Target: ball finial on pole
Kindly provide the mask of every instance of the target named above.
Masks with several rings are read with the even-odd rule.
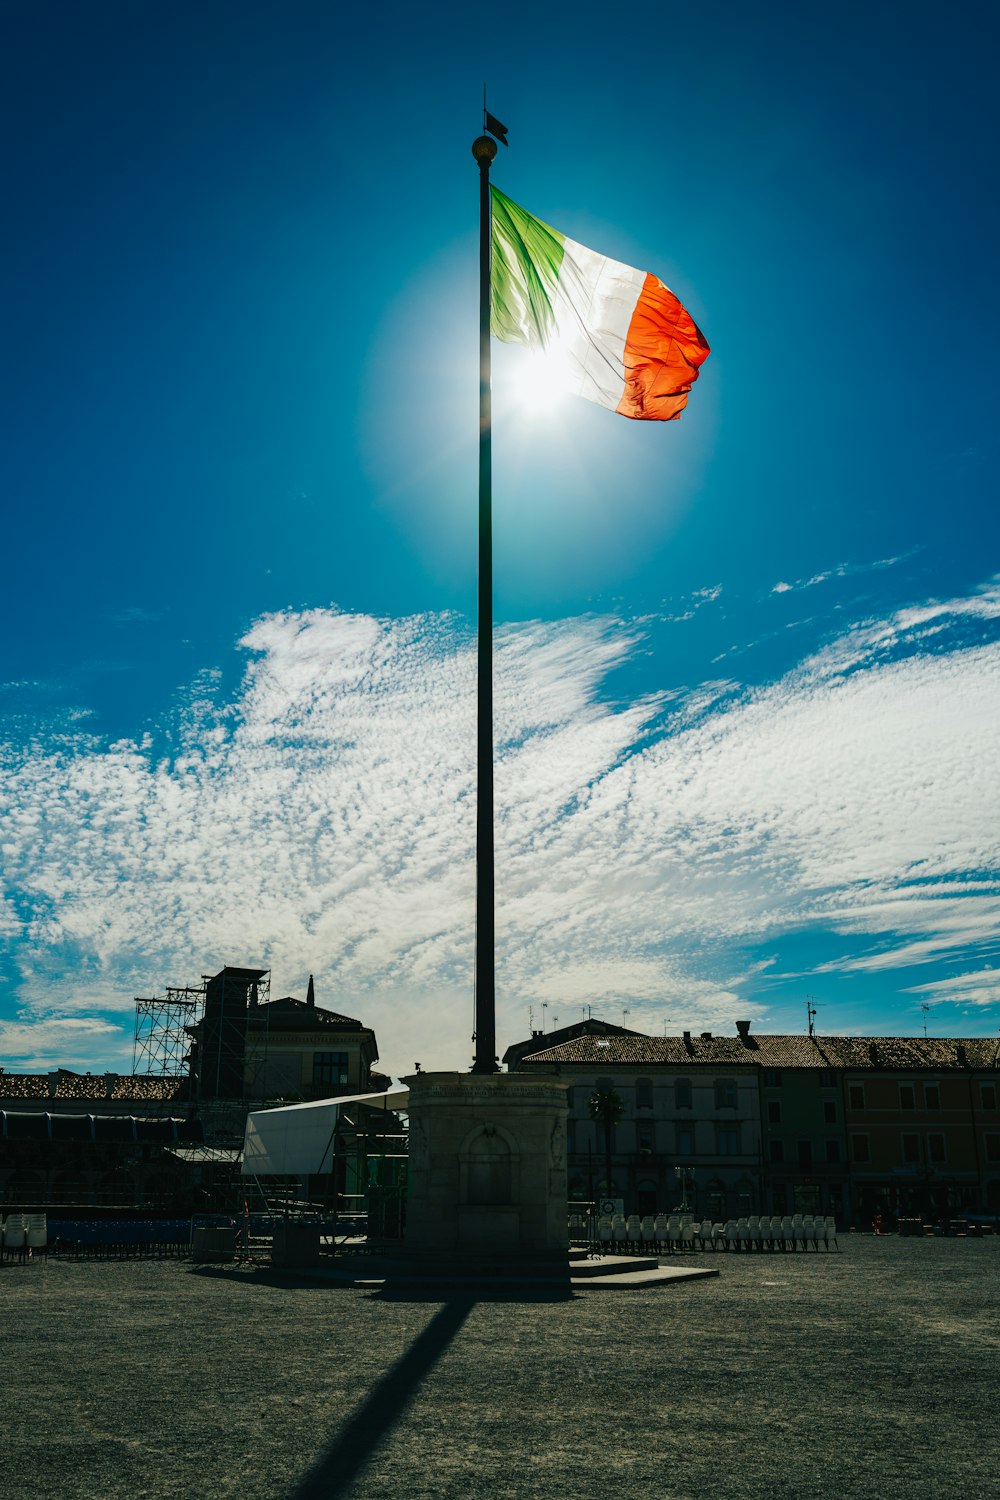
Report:
[[[472,145],[472,153],[476,161],[482,166],[484,161],[488,167],[497,156],[497,145],[491,137],[483,135],[475,140]]]

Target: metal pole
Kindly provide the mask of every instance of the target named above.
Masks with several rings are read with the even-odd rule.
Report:
[[[479,495],[477,781],[475,1012],[475,1046],[474,1073],[496,1073],[494,862],[493,793],[492,569],[491,415],[490,300],[491,222],[489,170],[498,148],[491,138],[484,135],[473,142],[472,151],[480,169],[480,394]]]

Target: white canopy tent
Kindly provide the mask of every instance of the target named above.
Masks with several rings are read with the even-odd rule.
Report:
[[[334,1136],[339,1115],[346,1106],[362,1103],[370,1108],[405,1112],[408,1107],[409,1094],[407,1088],[400,1087],[383,1092],[346,1096],[252,1112],[247,1117],[243,1153],[242,1176],[302,1176],[329,1172],[332,1168]]]

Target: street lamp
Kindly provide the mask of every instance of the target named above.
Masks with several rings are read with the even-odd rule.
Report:
[[[689,1187],[694,1183],[694,1167],[676,1166],[674,1170],[680,1186],[682,1200],[678,1207],[677,1212],[686,1213],[692,1210],[687,1200]]]

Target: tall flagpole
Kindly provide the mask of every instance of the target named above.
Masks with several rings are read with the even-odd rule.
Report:
[[[496,143],[485,134],[475,140],[471,149],[480,169],[480,396],[478,613],[477,808],[475,1004],[475,1055],[472,1073],[495,1073],[498,1069],[496,1057],[493,778],[492,571],[491,378],[490,311],[491,216],[489,170],[497,151]]]

